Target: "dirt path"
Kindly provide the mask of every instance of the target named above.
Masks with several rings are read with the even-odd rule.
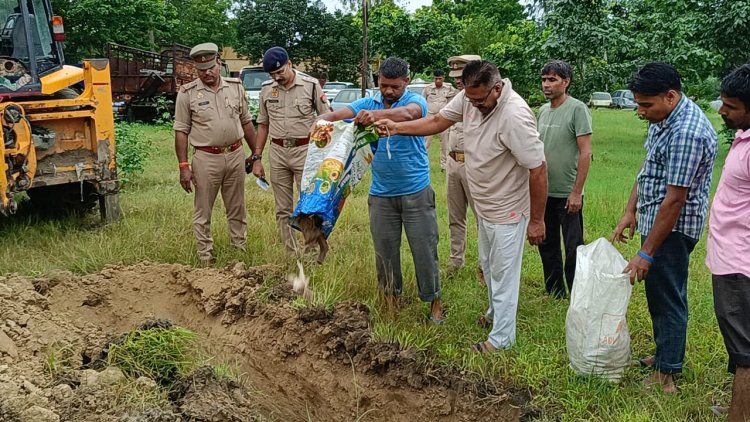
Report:
[[[241,263],[227,270],[199,269],[178,265],[144,263],[136,266],[107,268],[98,273],[81,277],[61,274],[38,278],[11,277],[0,281],[0,363],[0,416],[0,420],[56,420],[27,417],[32,406],[66,418],[77,393],[53,384],[44,370],[45,350],[52,344],[69,343],[81,365],[95,359],[109,338],[138,326],[148,319],[164,319],[199,333],[203,343],[211,353],[240,367],[247,395],[263,420],[304,421],[404,421],[423,420],[438,421],[517,421],[523,411],[510,403],[522,404],[523,399],[485,384],[475,384],[448,370],[423,367],[414,351],[398,349],[396,345],[369,341],[370,323],[368,309],[362,304],[341,301],[332,311],[316,308],[296,310],[289,306],[294,294],[286,283],[270,288],[262,284],[265,278],[280,275],[280,269],[271,266],[246,269]],[[216,408],[233,404],[205,400],[200,406]],[[187,420],[184,409],[178,409],[178,419],[163,420]],[[199,419],[194,416],[192,420],[231,420],[218,416],[213,419]],[[125,420],[122,415],[112,415],[111,420]],[[158,420],[141,414],[142,420]]]

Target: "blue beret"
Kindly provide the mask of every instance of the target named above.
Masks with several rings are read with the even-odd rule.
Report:
[[[265,72],[273,72],[279,69],[283,66],[289,61],[289,57],[287,52],[284,48],[280,47],[272,47],[265,52],[263,56],[263,68]]]

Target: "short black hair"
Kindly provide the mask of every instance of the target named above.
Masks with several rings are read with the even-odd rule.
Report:
[[[494,63],[486,60],[475,60],[467,63],[462,72],[461,79],[465,88],[473,88],[481,86],[490,87],[501,80],[501,77],[498,69]]]
[[[737,98],[744,104],[746,112],[750,113],[750,64],[744,64],[734,70],[722,80],[720,91],[721,95],[726,97]]]
[[[434,69],[433,74],[434,77],[444,77],[445,74],[443,70],[441,69]]]
[[[652,62],[645,65],[634,73],[628,83],[628,87],[632,92],[648,96],[654,96],[666,93],[671,90],[681,91],[681,79],[677,70],[671,64],[660,62]]]
[[[380,76],[389,79],[396,79],[400,78],[404,79],[408,78],[409,74],[409,67],[408,63],[404,60],[396,57],[390,57],[381,63],[379,71]]]
[[[567,62],[560,60],[551,60],[544,65],[541,71],[541,75],[548,75],[553,73],[563,79],[572,80],[573,75],[573,71],[571,67]]]

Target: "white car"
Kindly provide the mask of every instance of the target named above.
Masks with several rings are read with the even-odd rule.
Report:
[[[606,92],[595,92],[591,94],[591,96],[588,105],[592,108],[605,107],[609,108],[612,107],[612,98],[610,94]]]
[[[342,90],[346,89],[355,88],[354,84],[350,82],[328,82],[323,86],[323,90],[327,97],[330,102]]]
[[[428,83],[412,83],[407,86],[407,89],[412,92],[421,95],[425,87],[429,85]]]

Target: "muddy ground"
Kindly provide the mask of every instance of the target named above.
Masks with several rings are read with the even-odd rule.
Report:
[[[370,341],[369,311],[362,303],[340,302],[330,311],[320,308],[296,309],[289,305],[294,298],[290,285],[281,282],[271,289],[265,280],[282,279],[281,269],[273,266],[246,268],[240,263],[225,269],[199,269],[178,265],[144,263],[128,267],[108,267],[98,273],[82,276],[61,273],[38,277],[0,277],[0,421],[42,422],[65,421],[228,421],[270,420],[289,421],[481,421],[514,421],[528,416],[524,405],[529,396],[523,392],[503,389],[494,383],[471,380],[452,370],[425,365],[414,350],[400,350],[397,345]],[[163,319],[198,333],[205,348],[213,355],[234,364],[242,375],[239,383],[215,376],[211,369],[199,370],[178,382],[178,391],[167,396],[153,380],[143,377],[134,380],[124,376],[117,368],[103,369],[94,365],[109,341],[150,319]],[[61,374],[50,371],[50,349],[66,352],[58,353],[73,370]]]

